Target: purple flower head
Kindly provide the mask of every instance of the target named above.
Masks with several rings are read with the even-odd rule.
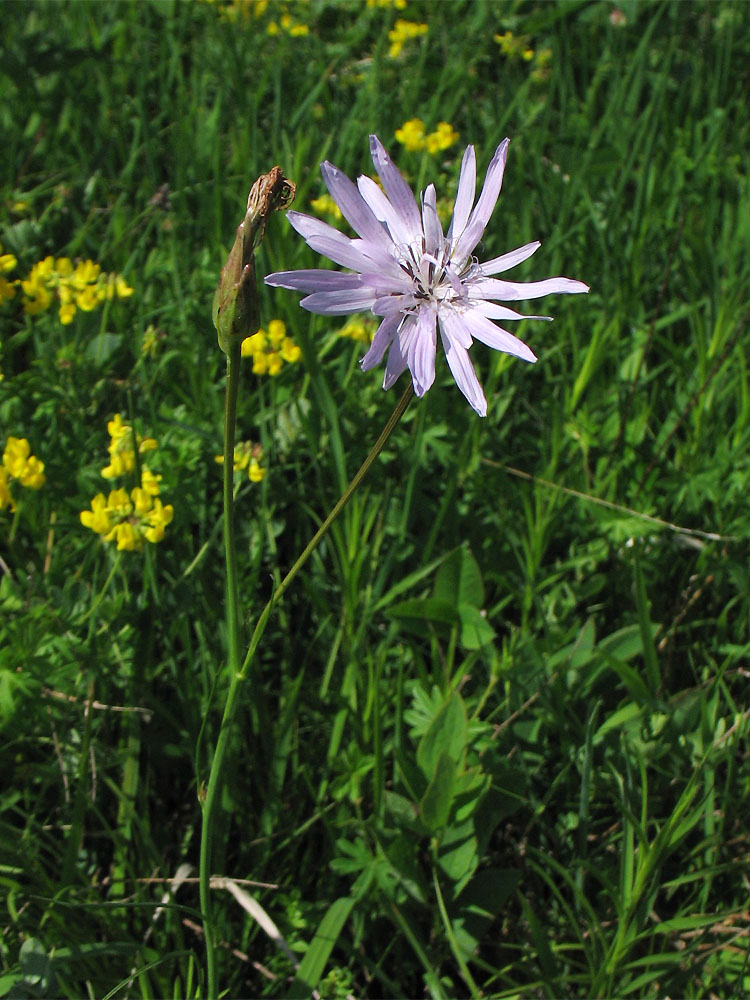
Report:
[[[286,216],[312,249],[345,268],[347,272],[318,269],[278,272],[265,277],[268,284],[306,292],[300,305],[313,312],[332,316],[370,310],[382,320],[361,365],[364,372],[379,364],[388,350],[383,387],[389,389],[408,366],[416,395],[422,397],[434,381],[438,329],[450,370],[461,392],[480,416],[486,416],[487,402],[468,356],[473,340],[533,363],[537,358],[525,344],[492,321],[552,318],[547,316],[525,316],[497,302],[533,299],[552,293],[582,293],[590,289],[582,282],[560,276],[536,282],[511,282],[494,278],[530,257],[541,244],[536,241],[481,264],[472,255],[488,223],[500,192],[510,140],[503,140],[491,160],[479,199],[475,205],[476,161],[474,146],[468,146],[463,156],[452,222],[445,235],[436,210],[436,189],[431,183],[421,196],[421,207],[377,137],[370,136],[371,157],[384,189],[364,175],[355,184],[327,160],[320,167],[329,192],[358,237],[351,239],[322,221],[291,210]]]

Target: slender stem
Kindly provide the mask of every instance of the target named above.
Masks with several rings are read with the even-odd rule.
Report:
[[[367,457],[342,496],[287,574],[268,602],[257,623],[240,673],[242,677],[246,676],[263,633],[270,613],[280,600],[286,590],[351,498],[384,446],[403,415],[413,396],[413,388],[411,380],[396,406],[393,413]]]
[[[241,668],[239,664],[239,605],[236,575],[232,513],[233,500],[232,487],[233,447],[239,361],[239,346],[235,352],[228,355],[228,374],[225,425],[224,481],[225,537],[227,568],[230,684],[215,752],[211,765],[204,803],[200,861],[200,897],[207,951],[208,1000],[215,1000],[217,994],[213,926],[211,916],[210,887],[213,817],[219,794],[223,765],[238,705],[241,685],[246,677],[271,612],[295,577],[355,492],[403,415],[414,393],[411,381],[374,446],[342,496],[290,570],[265,607],[256,625],[247,654]]]
[[[94,613],[104,599],[114,576],[119,567],[122,555],[122,551],[117,551],[116,556],[106,580],[99,593],[89,609],[77,623],[77,627],[81,625],[89,619]]]
[[[210,889],[213,847],[213,819],[220,786],[221,766],[230,727],[224,724],[231,709],[230,719],[234,715],[238,683],[238,670],[240,654],[239,613],[239,598],[234,538],[234,444],[240,364],[240,342],[230,343],[227,358],[227,379],[225,401],[223,481],[224,515],[223,519],[227,581],[228,662],[231,680],[221,729],[215,755],[211,765],[203,807],[203,816],[200,851],[200,902],[203,919],[207,961],[207,997],[211,1000],[218,997],[214,935]]]
[[[240,660],[240,619],[239,596],[236,561],[234,523],[233,511],[234,505],[234,448],[237,398],[238,394],[241,351],[240,343],[236,340],[231,346],[227,358],[227,382],[225,406],[223,491],[224,503],[224,534],[227,580],[227,617],[229,652],[229,665],[233,674],[237,668]]]

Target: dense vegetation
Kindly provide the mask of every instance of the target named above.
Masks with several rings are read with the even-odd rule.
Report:
[[[503,193],[481,248],[487,258],[540,238],[543,247],[511,277],[528,281],[562,273],[588,282],[591,294],[544,300],[555,323],[524,322],[517,331],[540,357],[533,367],[476,344],[471,353],[490,406],[482,421],[459,394],[439,351],[437,384],[411,405],[378,464],[272,617],[245,690],[222,805],[215,897],[221,986],[232,996],[513,996],[746,996],[750,994],[748,685],[750,644],[750,385],[746,350],[750,296],[750,23],[744,3],[541,2],[81,2],[5,4],[0,72],[0,369],[0,446],[6,456],[0,490],[0,878],[3,890],[0,996],[205,996],[205,959],[196,878],[203,792],[227,686],[221,481],[224,363],[211,322],[211,298],[253,180],[277,163],[297,184],[296,209],[309,213],[324,190],[317,165],[327,157],[352,176],[372,172],[367,134],[378,134],[416,191],[434,181],[448,218],[465,144],[474,143],[481,173],[504,135],[512,139]],[[240,592],[248,637],[261,608],[369,451],[408,376],[389,394],[357,365],[371,324],[308,315],[292,292],[262,287],[263,330],[287,337],[283,361],[248,357],[240,391],[238,437],[249,444],[236,481]],[[260,272],[320,265],[281,214],[273,218],[258,256]],[[420,146],[415,118],[445,141]],[[248,895],[278,927],[279,943]]]

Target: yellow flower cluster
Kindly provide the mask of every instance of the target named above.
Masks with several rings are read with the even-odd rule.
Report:
[[[107,426],[111,439],[108,449],[110,457],[109,465],[102,469],[101,473],[104,478],[111,479],[130,473],[135,469],[134,436],[132,427],[122,421],[122,416],[118,412]],[[139,434],[135,436],[139,454],[143,454],[157,448],[157,441],[152,438],[143,439]]]
[[[293,363],[299,360],[301,353],[300,349],[286,333],[286,328],[284,322],[277,319],[269,322],[267,331],[262,328],[250,337],[244,339],[241,345],[241,357],[251,357],[253,361],[253,366],[252,370],[254,374],[275,376],[280,373],[285,363]]]
[[[268,23],[266,30],[267,34],[274,36],[283,33],[287,34],[291,37],[299,37],[309,35],[309,29],[307,25],[295,21],[288,12],[283,12],[278,22],[273,20]]]
[[[173,519],[173,505],[163,506],[161,500],[144,485],[131,489],[130,494],[123,488],[111,490],[107,499],[101,492],[91,502],[91,510],[80,512],[81,524],[104,537],[104,541],[115,541],[118,550],[141,551],[144,547],[145,542],[157,543],[163,539],[166,525]]]
[[[424,23],[420,23],[410,22],[400,18],[396,22],[393,28],[389,31],[388,38],[390,44],[389,53],[390,58],[397,58],[401,53],[406,43],[415,38],[422,36],[428,32],[428,25]]]
[[[267,470],[262,464],[263,458],[263,449],[260,444],[249,441],[236,443],[234,451],[233,472],[246,472],[250,481],[256,483],[262,481],[266,474]],[[223,464],[225,456],[219,455],[215,457],[217,463]]]
[[[59,303],[59,317],[62,324],[71,324],[77,310],[88,312],[94,310],[106,300],[116,298],[128,298],[134,291],[120,275],[102,272],[99,265],[90,260],[78,261],[74,264],[69,258],[49,256],[35,264],[27,278],[20,282],[24,296],[24,310],[27,315],[36,315],[49,309],[55,302]]]
[[[407,5],[407,0],[366,0],[366,5],[371,8],[393,8],[399,10],[405,9]]]
[[[512,61],[520,58],[528,62],[532,60],[534,56],[534,51],[529,45],[529,40],[528,36],[515,36],[510,30],[501,35],[496,33],[493,37],[494,41],[499,45],[502,53],[505,57]]]
[[[3,455],[3,463],[0,469],[0,511],[8,506],[12,512],[17,508],[10,489],[11,480],[15,480],[23,487],[37,490],[45,483],[44,468],[44,463],[30,453],[30,446],[27,439],[9,436],[6,445]]]
[[[214,0],[203,0],[218,8],[221,18],[234,22],[241,20],[258,19],[276,11],[280,14],[277,20],[271,20],[266,27],[267,34],[274,35],[285,33],[292,37],[306,36],[309,32],[308,26],[294,20],[289,12],[287,4],[272,0],[229,0],[223,3],[218,3]]]
[[[396,130],[394,138],[408,150],[413,151],[426,150],[432,155],[449,148],[458,140],[459,136],[448,122],[440,122],[434,132],[426,134],[424,122],[417,117],[404,123],[401,128]]]
[[[128,491],[123,488],[111,490],[107,499],[101,492],[91,502],[91,509],[80,513],[81,523],[103,537],[105,541],[116,542],[118,550],[141,551],[146,542],[157,543],[163,539],[166,527],[173,518],[173,505],[164,506],[159,498],[161,476],[153,473],[145,466],[141,466],[141,484]],[[135,446],[141,455],[157,447],[156,440],[135,435],[131,426],[123,421],[118,412],[107,424],[111,439],[109,449],[110,462],[102,471],[103,478],[110,479],[131,473],[136,469]]]
[[[2,244],[0,244],[0,304],[9,299],[14,298],[17,282],[17,280],[9,281],[3,276],[16,267],[17,261],[16,257],[12,254],[2,252]]]

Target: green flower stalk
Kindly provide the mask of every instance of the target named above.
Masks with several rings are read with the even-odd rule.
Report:
[[[235,554],[233,507],[234,503],[233,478],[234,467],[236,410],[242,342],[256,332],[260,325],[255,272],[254,252],[263,238],[268,219],[273,212],[291,205],[296,188],[283,174],[280,167],[275,166],[270,172],[258,178],[249,193],[245,215],[237,230],[235,241],[221,275],[213,300],[213,319],[220,348],[227,356],[227,378],[225,404],[223,469],[224,535],[227,581],[228,664],[231,680],[218,741],[211,764],[206,788],[201,790],[203,816],[200,852],[200,897],[207,956],[207,997],[218,997],[210,885],[213,851],[214,816],[219,796],[222,764],[237,703],[237,685],[240,663],[240,615]]]

